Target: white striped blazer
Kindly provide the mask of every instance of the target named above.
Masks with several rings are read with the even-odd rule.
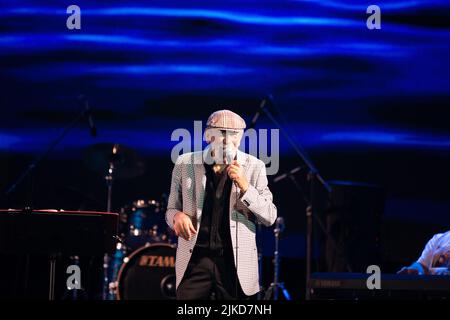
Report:
[[[277,209],[272,200],[272,194],[268,187],[265,164],[254,156],[238,151],[237,160],[241,165],[249,184],[248,190],[239,199],[240,189],[233,183],[230,199],[229,213],[230,221],[230,228],[234,259],[239,281],[243,290],[246,295],[253,295],[259,291],[258,257],[255,237],[256,233],[255,219],[259,220],[264,226],[270,226],[275,222],[277,215]],[[187,153],[178,157],[172,173],[171,187],[166,214],[166,222],[173,230],[173,220],[176,213],[182,211],[191,217],[194,227],[199,230],[205,193],[206,179],[203,157],[210,151],[210,145],[202,152]],[[179,236],[176,257],[176,288],[180,284],[188,264],[198,236],[194,235],[189,242]]]

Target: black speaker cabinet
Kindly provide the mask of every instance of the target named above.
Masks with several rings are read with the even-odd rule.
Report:
[[[330,184],[333,190],[329,196],[329,204],[324,213],[324,219],[326,231],[330,236],[324,235],[324,263],[326,272],[366,272],[368,265],[380,265],[381,261],[380,243],[381,225],[381,220],[385,204],[385,190],[379,186],[359,183],[338,181],[333,181]]]

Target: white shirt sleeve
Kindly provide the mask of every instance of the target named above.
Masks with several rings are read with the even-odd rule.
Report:
[[[417,261],[429,269],[432,267],[433,259],[434,254],[436,250],[436,245],[439,239],[442,235],[443,234],[436,234],[429,240],[424,249],[420,257]]]

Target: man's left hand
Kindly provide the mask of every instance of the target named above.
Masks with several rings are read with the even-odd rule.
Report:
[[[237,160],[233,160],[233,161],[227,168],[227,173],[230,178],[231,179],[235,182],[236,182],[238,186],[241,190],[242,192],[246,192],[248,188],[249,184],[244,174],[242,166],[239,164]]]

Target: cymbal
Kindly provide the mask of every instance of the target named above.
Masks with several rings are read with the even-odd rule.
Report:
[[[100,143],[88,147],[84,152],[84,162],[88,168],[104,176],[107,176],[111,161],[114,164],[113,179],[127,179],[136,177],[144,174],[147,168],[146,161],[135,151],[130,148],[123,145],[111,143]]]

